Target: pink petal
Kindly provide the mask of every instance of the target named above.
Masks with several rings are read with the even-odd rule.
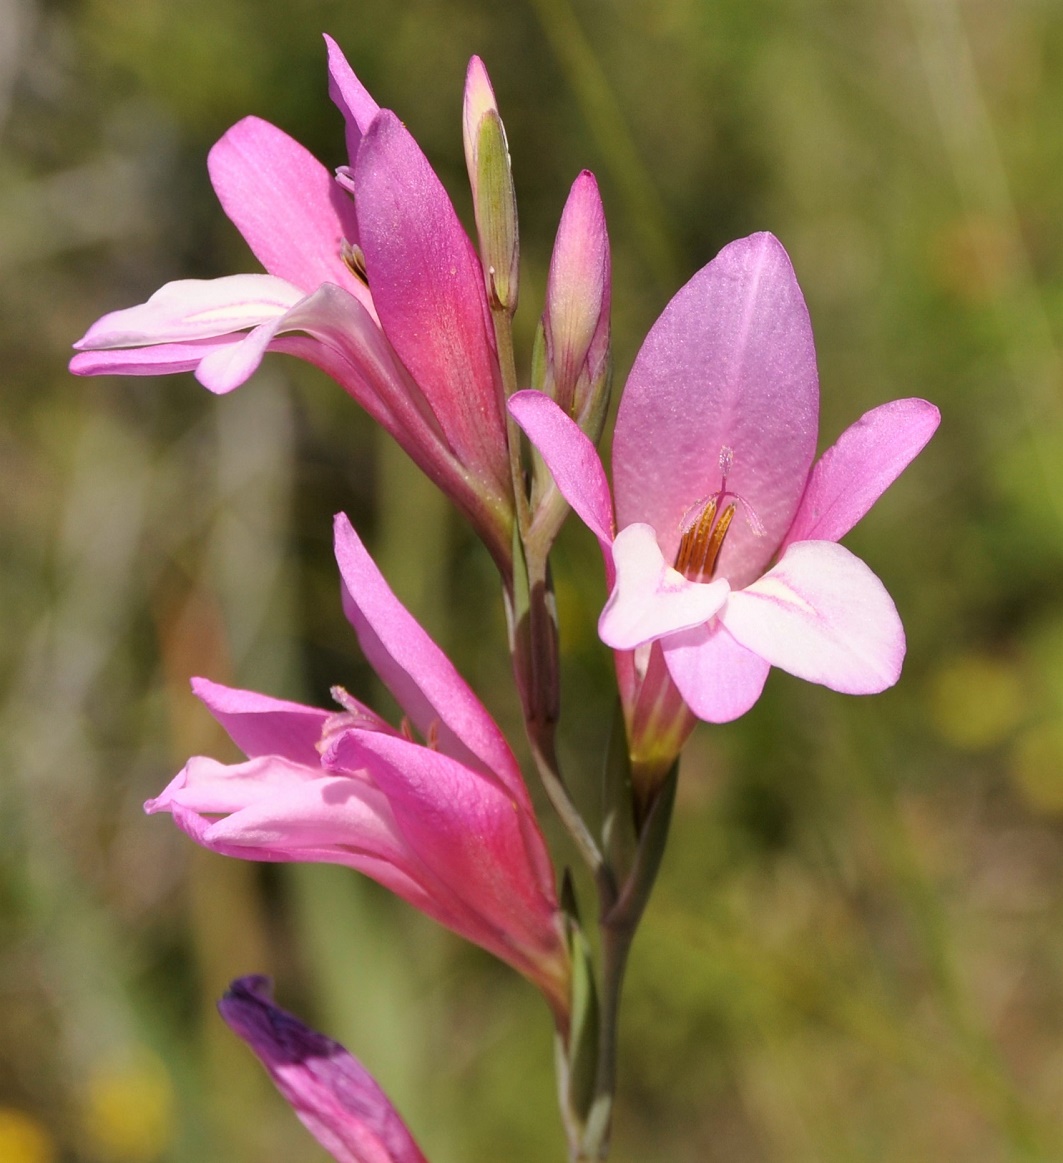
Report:
[[[263,977],[247,977],[233,982],[218,1008],[225,1022],[247,1043],[266,1068],[276,1087],[314,1137],[340,1163],[426,1163],[424,1156],[387,1097],[364,1067],[338,1043],[306,1027],[289,1013],[272,1004],[270,983]]]
[[[403,363],[420,386],[456,455],[504,496],[510,494],[509,471],[501,387],[480,264],[444,190],[416,143],[392,112],[383,110],[376,118],[360,146],[354,172],[361,241],[373,297],[381,324]]]
[[[904,399],[885,404],[870,411],[844,432],[835,444],[825,452],[813,468],[796,516],[784,544],[806,540],[838,541],[858,522],[929,441],[941,420],[937,407],[921,399]]]
[[[352,200],[336,183],[331,173],[298,143],[274,125],[254,117],[247,117],[231,128],[213,147],[208,158],[209,175],[223,208],[267,271],[310,293],[325,281],[340,285],[372,311],[372,301],[366,286],[347,268],[341,257],[342,240],[357,241],[357,221]]]
[[[700,627],[678,633],[661,642],[667,667],[680,693],[692,712],[702,720],[715,723],[729,722],[746,713],[760,697],[771,665],[758,655],[740,645],[716,619],[712,626]]]
[[[394,595],[343,513],[335,516],[335,551],[342,579],[344,609],[357,634],[364,654],[422,736],[435,739],[441,751],[498,781],[521,807],[528,807],[527,792],[515,759],[499,728],[448,659]]]
[[[643,521],[655,527],[664,557],[673,558],[679,542],[681,521],[690,506],[721,487],[721,451],[730,450],[732,461],[726,488],[744,498],[721,551],[717,572],[737,589],[756,578],[772,556],[791,523],[814,455],[817,435],[818,387],[813,340],[807,310],[785,250],[770,234],[757,234],[730,244],[676,294],[650,332],[635,361],[621,400],[613,446],[613,477],[619,526]]]
[[[207,355],[243,341],[244,335],[237,333],[216,339],[196,340],[180,343],[123,349],[112,349],[80,352],[71,359],[69,369],[73,374],[84,375],[114,374],[119,375],[157,375],[193,371]]]
[[[616,570],[616,584],[599,619],[598,630],[602,641],[613,649],[630,650],[665,635],[706,623],[726,601],[730,588],[727,582],[721,579],[706,583],[690,581],[671,567],[661,555],[654,530],[646,524],[635,524],[622,529],[613,543],[613,558]]]
[[[98,320],[74,346],[81,351],[145,346],[220,337],[278,318],[305,297],[298,287],[270,275],[244,274],[209,280],[183,280],[167,283],[142,304],[110,313]]]
[[[772,664],[802,678],[851,695],[876,693],[894,684],[899,676],[905,651],[904,633],[895,606],[879,579],[863,562],[837,543],[821,541],[803,541],[792,544],[775,567],[745,590],[732,594],[719,618],[738,642]]]
[[[493,781],[440,753],[396,736],[352,730],[339,735],[323,761],[334,769],[366,767],[388,800],[396,828],[409,852],[415,855],[423,887],[443,913],[444,923],[512,964],[543,985],[564,962],[558,927],[553,875],[544,842],[529,811],[514,808],[511,797]]]
[[[380,108],[355,75],[338,44],[327,33],[324,37],[327,47],[329,71],[329,96],[344,116],[348,157],[352,165],[363,136]],[[356,238],[348,234],[348,240],[354,242]]]
[[[543,393],[528,390],[515,393],[508,402],[510,412],[543,458],[565,500],[597,537],[610,570],[614,524],[609,486],[596,449],[577,424]]]
[[[268,755],[274,755],[312,767],[319,766],[320,758],[317,746],[321,739],[324,726],[333,717],[334,713],[248,691],[221,685],[204,678],[192,678],[192,688],[239,748],[250,758]],[[367,717],[373,713],[365,708]]]
[[[575,383],[601,322],[603,313],[609,310],[610,256],[604,211],[595,177],[588,171],[583,171],[573,184],[563,211],[551,260],[546,297],[546,318],[549,356],[555,373],[556,399],[564,411],[570,412]]]
[[[236,343],[228,345],[206,355],[196,369],[196,378],[205,388],[216,394],[225,394],[246,382],[258,368],[269,346],[288,318],[288,314],[258,326]]]

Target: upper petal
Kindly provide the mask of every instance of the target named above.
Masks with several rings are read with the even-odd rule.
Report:
[[[309,1131],[339,1163],[426,1163],[424,1156],[389,1100],[369,1073],[341,1045],[311,1029],[272,1003],[269,981],[261,977],[247,977],[233,982],[218,1008],[225,1022],[247,1043],[266,1068],[275,1085]]]
[[[928,442],[940,422],[940,410],[926,401],[914,398],[894,401],[872,409],[846,430],[813,467],[798,510],[784,544],[807,540],[837,541],[858,522]]]
[[[412,136],[392,113],[382,109],[362,141],[354,168],[360,239],[374,301],[382,325],[395,350],[426,396],[451,446],[463,463],[486,477],[502,495],[510,495],[509,471],[501,388],[481,267],[446,193]]]
[[[364,654],[423,737],[434,737],[440,750],[497,780],[521,806],[528,806],[527,792],[515,759],[498,726],[440,649],[395,596],[344,514],[335,517],[335,551],[342,579],[344,609],[357,634]]]
[[[541,392],[526,390],[514,394],[507,402],[510,412],[543,458],[565,500],[598,538],[609,569],[611,572],[611,546],[614,534],[612,504],[608,482],[595,446],[574,421],[560,409],[556,403]]]
[[[745,590],[732,594],[719,618],[740,644],[793,675],[850,694],[876,693],[894,684],[899,676],[905,651],[904,633],[896,608],[880,580],[863,562],[839,544],[823,541],[809,541],[792,543],[776,566]]]
[[[679,541],[681,520],[690,506],[721,488],[721,452],[730,450],[727,488],[743,500],[720,554],[718,572],[737,588],[754,579],[772,556],[792,521],[815,452],[818,415],[818,386],[813,339],[807,310],[785,250],[771,234],[757,234],[730,244],[676,294],[652,328],[633,365],[621,400],[613,446],[613,478],[619,526],[641,521],[655,527],[664,556],[673,557]]]
[[[631,650],[645,643],[677,631],[704,624],[717,612],[727,599],[730,587],[722,578],[706,583],[691,581],[671,567],[661,555],[654,530],[646,524],[635,524],[622,529],[613,543],[613,556],[616,572],[616,583],[598,622],[599,635],[605,644],[617,650]]]
[[[352,164],[362,137],[381,108],[357,78],[338,45],[329,35],[325,34],[324,38],[327,46],[329,73],[329,96],[344,116],[348,157]],[[355,241],[354,237],[348,236],[350,241]]]
[[[208,171],[220,203],[266,270],[310,293],[325,281],[342,286],[372,310],[372,301],[366,286],[348,269],[342,259],[342,243],[357,241],[356,212],[348,194],[337,184],[332,174],[300,144],[274,125],[255,117],[246,117],[231,128],[213,147],[208,157]]]

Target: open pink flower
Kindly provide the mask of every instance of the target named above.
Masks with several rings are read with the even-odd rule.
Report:
[[[345,117],[349,163],[334,175],[281,129],[252,116],[231,128],[211,150],[207,168],[220,202],[268,273],[168,283],[143,304],[103,316],[79,342],[70,368],[77,374],[155,374],[193,370],[202,384],[214,392],[228,392],[248,380],[267,350],[288,352],[317,365],[338,381],[468,515],[503,568],[511,552],[512,500],[501,380],[481,264],[442,185],[410,134],[391,111],[381,110],[358,81],[336,44],[328,38],[331,95]]]
[[[622,693],[638,745],[674,756],[688,728],[675,692],[697,717],[718,723],[736,718],[756,703],[772,665],[844,693],[879,692],[897,681],[906,645],[899,617],[883,585],[865,564],[838,543],[927,442],[939,422],[939,411],[924,400],[901,400],[875,408],[844,433],[813,467],[818,425],[818,381],[809,316],[787,255],[774,236],[758,234],[731,244],[678,291],[648,335],[629,374],[612,442],[615,514],[604,472],[593,446],[550,400],[526,391],[511,398],[511,411],[545,459],[562,493],[601,541],[611,593],[598,625],[602,640],[617,651]]]
[[[170,811],[176,824],[200,844],[222,854],[263,861],[323,861],[344,864],[365,873],[447,927],[507,961],[541,988],[563,1026],[568,1005],[568,965],[551,863],[516,761],[498,726],[441,651],[395,597],[344,515],[336,517],[336,547],[346,611],[365,654],[408,717],[399,731],[337,687],[337,711],[314,708],[196,679],[192,687],[249,760],[232,766],[204,757],[193,757],[160,796],[145,805],[147,812]],[[427,742],[414,742],[413,730]]]
[[[425,1158],[400,1116],[366,1068],[338,1043],[304,1025],[291,1014],[272,1003],[270,982],[265,977],[251,976],[234,981],[218,1006],[223,1019],[248,1045],[263,1064],[277,1088],[312,1135],[340,1163],[425,1163]]]

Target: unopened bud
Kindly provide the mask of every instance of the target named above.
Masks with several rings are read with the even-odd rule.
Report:
[[[467,74],[463,115],[463,137],[488,298],[493,310],[503,310],[512,316],[516,308],[518,293],[519,244],[516,200],[507,141],[491,85],[482,61],[473,56]]]

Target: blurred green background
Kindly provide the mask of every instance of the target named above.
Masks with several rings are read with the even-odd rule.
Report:
[[[212,1007],[231,977],[257,970],[275,975],[280,1000],[358,1053],[396,1099],[433,1163],[562,1159],[546,1009],[522,980],[341,868],[248,865],[209,855],[141,808],[192,752],[236,756],[186,687],[194,673],[324,705],[331,682],[380,698],[338,606],[329,516],[345,508],[401,594],[517,738],[495,579],[479,544],[334,384],[280,355],[232,397],[213,399],[187,375],[166,380],[75,380],[64,370],[70,343],[102,312],[141,301],[165,280],[257,269],[211,194],[204,158],[215,138],[247,112],[276,121],[331,166],[343,163],[341,119],[328,100],[322,30],[334,34],[373,94],[408,122],[469,221],[460,132],[461,86],[470,53],[486,59],[508,129],[522,214],[524,352],[539,309],[553,232],[570,181],[584,165],[599,175],[613,238],[617,383],[673,290],[733,237],[769,228],[787,245],[811,309],[821,362],[823,446],[866,409],[896,396],[926,395],[945,415],[933,444],[847,541],[887,582],[910,634],[906,674],[895,691],[852,700],[774,672],[761,703],[738,724],[696,732],[684,764],[672,846],[633,957],[623,1033],[616,1163],[1063,1160],[1063,529],[1063,6],[1056,0],[513,0],[0,0],[0,473],[0,674],[0,1159],[5,1163],[282,1163],[323,1158]],[[609,660],[592,629],[604,593],[596,545],[573,525],[555,561],[565,652],[564,758],[589,785],[610,724]]]

